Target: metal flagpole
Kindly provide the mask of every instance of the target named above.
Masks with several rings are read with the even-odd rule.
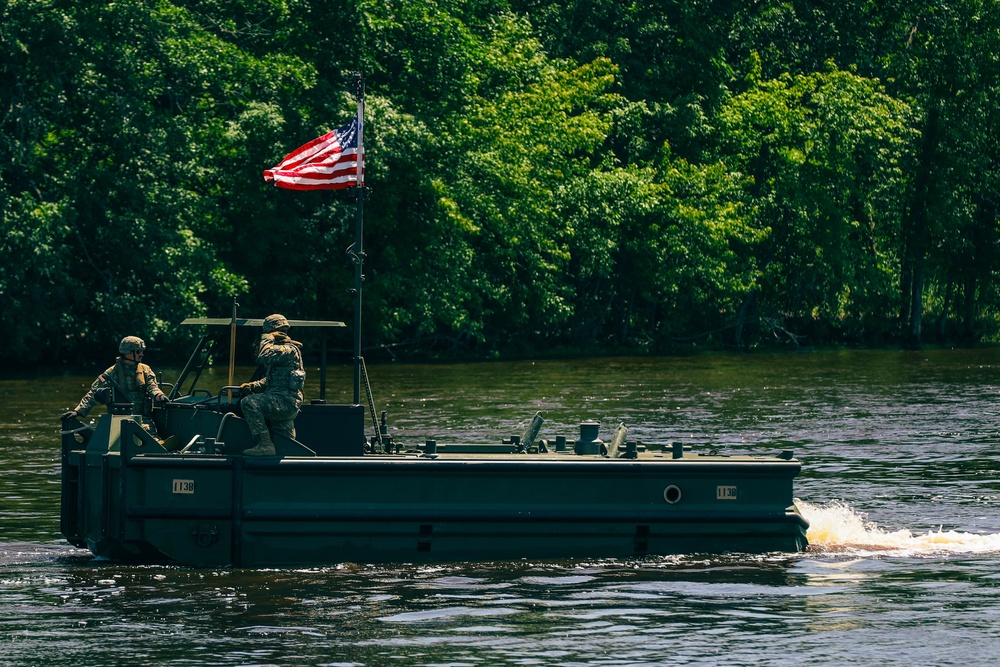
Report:
[[[234,381],[236,334],[236,320],[238,303],[234,294],[232,306],[232,312],[230,330],[230,348],[228,382],[228,386],[233,386]],[[230,400],[232,395],[230,391]]]
[[[362,370],[361,341],[361,321],[363,270],[363,206],[364,198],[363,165],[364,158],[363,143],[364,113],[364,78],[360,72],[355,74],[358,125],[357,132],[357,172],[356,237],[352,252],[355,268],[355,302],[354,325],[354,390],[353,401],[356,406],[360,404],[361,374]]]

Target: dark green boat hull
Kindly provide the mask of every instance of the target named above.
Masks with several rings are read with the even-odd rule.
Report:
[[[801,468],[796,459],[686,455],[675,459],[670,452],[643,452],[632,458],[575,455],[572,451],[497,454],[447,453],[366,454],[356,438],[322,444],[322,428],[303,455],[255,458],[237,452],[250,445],[237,417],[179,411],[174,417],[203,431],[226,436],[212,453],[169,452],[145,435],[131,416],[104,415],[86,444],[64,432],[62,531],[70,542],[111,560],[135,562],[169,561],[194,566],[274,567],[357,563],[478,561],[639,557],[684,553],[804,551],[808,525],[793,504],[793,480]],[[354,422],[358,410],[329,411],[335,420]],[[310,448],[334,450],[361,452],[353,455],[314,455]]]

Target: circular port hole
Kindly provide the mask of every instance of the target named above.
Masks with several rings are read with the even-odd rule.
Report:
[[[681,489],[675,485],[670,485],[663,491],[663,496],[666,502],[670,504],[675,504],[681,500],[682,494]]]

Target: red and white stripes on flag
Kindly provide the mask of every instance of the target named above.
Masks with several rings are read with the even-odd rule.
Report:
[[[358,183],[358,149],[359,119],[356,115],[350,123],[313,140],[291,152],[275,168],[263,171],[264,179],[281,188],[299,190],[339,189],[352,187]],[[362,180],[364,170],[362,166]]]

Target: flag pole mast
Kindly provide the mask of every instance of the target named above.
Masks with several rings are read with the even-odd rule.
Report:
[[[363,269],[363,219],[364,185],[363,181],[364,167],[363,131],[364,125],[364,78],[359,71],[355,76],[358,126],[357,133],[357,144],[356,221],[355,240],[351,253],[355,268],[355,281],[354,294],[355,298],[354,319],[353,399],[354,405],[360,405],[361,374],[362,370],[361,341],[361,321]]]

